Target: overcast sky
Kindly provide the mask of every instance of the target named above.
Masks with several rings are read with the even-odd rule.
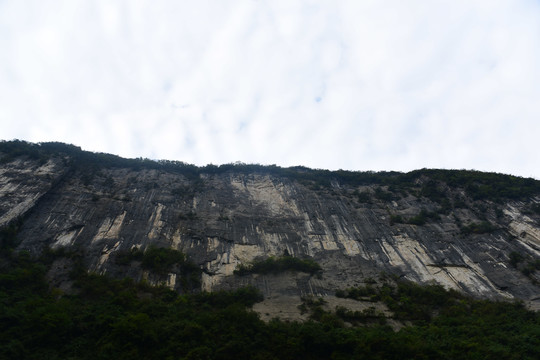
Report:
[[[426,167],[493,171],[540,178],[540,0],[367,1],[221,0],[208,1],[0,0],[0,140],[22,139],[33,142],[60,141],[77,145],[86,150],[112,153],[127,157],[179,160],[199,165],[241,162],[333,169],[406,171]]]

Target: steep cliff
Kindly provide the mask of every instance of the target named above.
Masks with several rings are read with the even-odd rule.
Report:
[[[340,172],[242,164],[199,168],[179,162],[122,159],[111,155],[87,153],[75,147],[56,143],[38,144],[3,142],[0,147],[0,228],[18,222],[17,249],[37,254],[47,251],[77,252],[81,258],[58,257],[49,271],[50,282],[61,288],[69,289],[68,273],[76,261],[90,271],[164,284],[180,291],[230,289],[250,284],[260,288],[267,298],[297,297],[301,295],[330,296],[337,290],[376,281],[381,276],[393,275],[421,283],[433,282],[479,297],[525,300],[533,308],[540,307],[540,181],[472,171],[421,170],[409,173],[374,173]],[[312,260],[320,265],[322,272],[291,271],[278,274],[234,274],[237,268],[272,256],[278,258],[284,255]],[[142,254],[149,249],[169,248],[181,251],[203,271],[199,273],[188,266],[171,266],[162,271],[143,266]]]

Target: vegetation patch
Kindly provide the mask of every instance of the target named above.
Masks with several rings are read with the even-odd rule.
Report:
[[[447,202],[447,196],[445,192],[445,191],[440,189],[438,183],[435,181],[431,180],[426,183],[422,188],[420,192],[420,195],[429,199],[434,202],[438,203],[442,203],[446,200]]]
[[[535,359],[540,351],[540,314],[526,310],[520,303],[493,302],[472,299],[436,286],[424,287],[410,283],[386,284],[367,292],[376,292],[399,319],[411,319],[411,325],[396,331],[384,324],[385,318],[373,308],[352,312],[342,307],[327,312],[324,299],[304,298],[306,310],[311,312],[308,322],[285,322],[275,319],[265,324],[249,307],[263,298],[258,290],[248,287],[229,292],[179,294],[165,287],[154,287],[128,279],[118,280],[84,271],[72,273],[77,292],[67,296],[45,282],[46,261],[29,257],[27,253],[12,253],[1,258],[10,264],[0,276],[0,359],[240,359],[393,359]]]
[[[528,215],[540,215],[540,203],[531,203],[533,204],[529,204],[524,210],[524,213]]]
[[[467,265],[465,264],[461,264],[443,263],[437,263],[433,264],[427,264],[427,266],[441,268],[447,268],[451,267],[456,268],[471,268]]]
[[[396,215],[394,214],[390,216],[390,224],[392,225],[396,223],[402,223],[415,225],[419,226],[424,225],[430,220],[436,220],[440,219],[439,213],[434,212],[430,212],[425,209],[422,209],[419,214],[414,216],[407,219],[400,215]]]
[[[393,193],[389,191],[387,191],[379,187],[378,186],[375,190],[374,195],[377,199],[384,201],[390,201],[395,200],[395,197]]]
[[[445,200],[450,197],[449,190],[465,190],[468,196],[475,200],[489,200],[499,202],[506,200],[525,200],[540,194],[540,181],[534,179],[501,174],[467,170],[422,169],[406,173],[392,172],[355,171],[311,169],[300,166],[285,168],[274,165],[247,164],[239,163],[199,167],[179,161],[136,159],[125,159],[114,155],[84,151],[79,147],[58,142],[29,143],[15,139],[14,141],[0,141],[0,163],[6,163],[20,157],[26,157],[44,163],[54,156],[65,159],[67,165],[83,174],[85,183],[89,184],[93,173],[105,168],[128,168],[133,170],[148,169],[156,169],[181,174],[190,180],[190,192],[199,192],[203,187],[202,174],[215,175],[233,172],[240,174],[266,174],[289,179],[305,185],[315,190],[332,189],[334,183],[355,187],[369,185],[378,185],[374,197],[383,201],[392,201],[399,197],[398,194],[415,193],[445,207]],[[185,190],[181,187],[172,191],[177,196],[186,196]],[[370,202],[365,194],[358,198],[360,202]],[[418,180],[425,182],[418,190]],[[389,190],[382,190],[384,186]],[[456,207],[464,205],[455,204]]]
[[[369,192],[365,191],[360,192],[357,190],[356,189],[353,193],[353,195],[357,198],[358,202],[363,203],[368,203],[368,204],[372,202],[372,196]]]
[[[522,273],[527,276],[532,276],[535,272],[536,271],[540,270],[540,259],[534,259],[536,260],[531,260],[526,263],[528,264],[521,269]]]
[[[245,265],[241,263],[233,273],[237,275],[260,274],[267,274],[271,273],[275,274],[290,271],[305,272],[313,275],[322,271],[322,268],[313,259],[301,259],[290,256],[283,256],[278,258],[272,257],[259,261],[255,261],[250,264]]]
[[[197,215],[195,212],[191,211],[190,211],[186,213],[180,213],[178,217],[181,220],[193,220],[197,219]]]
[[[140,261],[142,268],[149,270],[158,275],[162,276],[172,272],[181,274],[180,281],[184,290],[196,288],[200,285],[202,270],[194,263],[187,258],[186,254],[180,251],[168,248],[162,248],[150,246],[144,252],[139,249],[135,248],[128,251],[118,251],[115,256],[114,260],[117,265],[129,265],[133,261]]]
[[[431,320],[434,315],[439,313],[441,309],[453,306],[457,304],[465,298],[462,294],[454,290],[447,290],[443,287],[439,285],[430,285],[422,286],[412,282],[406,281],[399,281],[394,285],[386,283],[379,287],[368,285],[361,287],[355,287],[336,291],[336,296],[346,298],[365,301],[377,301],[381,300],[394,314],[395,319],[403,321],[411,321],[419,323]]]
[[[304,314],[315,309],[320,308],[322,309],[322,306],[326,304],[326,302],[322,297],[316,298],[312,296],[304,296],[301,298],[302,302],[298,307],[298,308],[301,312],[301,314]]]
[[[170,271],[175,265],[180,267],[183,270],[194,271],[201,270],[198,266],[190,261],[188,261],[186,255],[182,252],[169,248],[159,248],[151,245],[144,253],[142,259],[142,267],[160,274],[164,274]]]
[[[182,252],[174,249],[168,248],[158,247],[151,245],[144,251],[137,248],[134,248],[128,251],[117,251],[115,259],[115,263],[121,265],[127,265],[133,261],[140,261],[143,268],[147,269],[159,274],[165,274],[171,270],[176,265],[186,269],[194,270],[199,267],[188,260],[186,255]]]
[[[512,267],[517,268],[519,263],[523,261],[524,259],[523,255],[515,251],[514,251],[509,254],[509,263],[510,263]]]
[[[8,252],[12,249],[18,245],[19,241],[17,236],[19,229],[22,225],[22,219],[16,219],[7,225],[0,228],[0,250],[3,252]]]
[[[335,310],[335,315],[345,321],[351,324],[356,325],[368,324],[374,322],[378,323],[382,325],[386,324],[386,317],[384,313],[377,311],[375,307],[371,306],[361,311],[353,311],[341,306],[337,306]]]
[[[128,265],[133,261],[142,261],[144,254],[145,253],[138,248],[133,248],[130,250],[120,250],[116,252],[115,251],[114,262],[118,265]]]
[[[375,287],[368,283],[367,285],[359,287],[354,287],[348,288],[344,290],[337,290],[335,293],[336,297],[343,298],[350,298],[355,300],[370,301],[375,302],[380,300],[380,291]]]
[[[534,259],[523,255],[515,251],[514,251],[509,254],[509,262],[511,266],[519,270],[526,276],[530,278],[535,283],[538,281],[532,277],[536,271],[540,271],[540,259]]]
[[[463,227],[461,230],[462,233],[466,235],[471,234],[479,234],[490,233],[494,231],[498,230],[498,228],[487,221],[483,221],[479,223],[472,223],[468,225]]]

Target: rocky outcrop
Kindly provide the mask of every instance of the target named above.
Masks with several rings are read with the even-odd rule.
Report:
[[[421,173],[404,181],[406,187],[398,188],[378,183],[350,184],[334,179],[324,186],[260,168],[252,172],[238,171],[233,167],[224,171],[199,171],[196,175],[160,168],[117,166],[84,168],[66,160],[66,155],[51,155],[45,160],[34,160],[23,155],[4,161],[0,167],[0,225],[5,225],[17,218],[24,219],[18,235],[20,242],[18,249],[38,254],[47,249],[76,249],[82,252],[84,265],[89,271],[165,283],[169,287],[181,290],[180,273],[154,274],[135,261],[127,264],[116,261],[117,255],[136,249],[146,250],[150,245],[181,250],[203,270],[200,287],[204,290],[228,289],[251,284],[261,289],[267,296],[332,295],[336,289],[359,285],[386,273],[423,283],[433,282],[479,297],[526,300],[534,307],[540,302],[539,279],[535,271],[525,274],[510,261],[510,253],[518,253],[525,262],[540,259],[540,214],[528,210],[539,202],[539,198],[491,200],[469,198],[463,187],[452,186]],[[324,269],[321,276],[299,273],[237,276],[234,272],[238,265],[286,253],[299,258],[312,258]],[[438,190],[440,198],[425,196],[422,190],[428,182]],[[57,281],[65,276],[58,272]]]

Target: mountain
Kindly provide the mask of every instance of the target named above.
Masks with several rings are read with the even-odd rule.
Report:
[[[521,300],[531,309],[540,309],[540,180],[466,170],[423,169],[407,173],[331,171],[304,168],[237,164],[199,167],[176,161],[156,161],[145,159],[124,159],[113,155],[83,151],[77,147],[60,143],[33,144],[21,141],[0,142],[0,226],[2,230],[2,248],[28,253],[32,256],[54,254],[46,276],[52,286],[68,294],[74,289],[69,273],[78,266],[88,272],[164,285],[180,293],[237,289],[250,285],[260,290],[266,299],[254,307],[264,317],[302,318],[298,306],[306,296],[321,297],[331,305],[348,306],[348,299],[334,296],[352,288],[378,287],[387,279],[404,279],[421,284],[437,284],[477,298]]]

